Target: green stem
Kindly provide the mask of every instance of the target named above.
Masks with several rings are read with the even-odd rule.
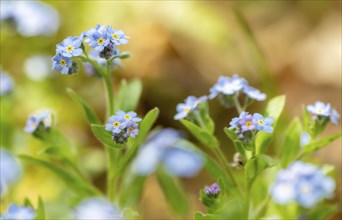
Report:
[[[234,97],[233,100],[237,111],[240,115],[243,111],[243,108],[242,108],[240,103],[238,99],[238,94],[239,96],[238,92]]]
[[[107,146],[105,146],[106,153],[107,157],[107,195],[110,201],[114,201],[114,195],[116,183],[115,178],[115,176],[111,174],[114,172],[115,164],[116,153],[117,153],[115,150]],[[106,97],[106,103],[107,109],[106,114],[107,118],[114,114],[113,91],[110,72],[110,64],[111,63],[107,62],[106,74],[102,74],[104,82]]]
[[[203,122],[202,118],[199,113],[200,112],[196,110],[193,112],[193,116],[194,115],[196,120],[199,124],[200,127],[204,129],[206,129],[205,123]]]

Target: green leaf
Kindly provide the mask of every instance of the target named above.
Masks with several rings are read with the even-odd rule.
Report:
[[[175,178],[169,175],[164,169],[161,168],[157,170],[157,178],[160,186],[167,201],[173,210],[178,214],[184,217],[185,217],[189,210],[189,206],[187,197],[185,193],[178,182],[177,182]]]
[[[341,132],[339,132],[328,136],[321,139],[312,141],[306,145],[302,147],[302,152],[305,153],[310,153],[318,150],[324,147],[338,138],[341,137]]]
[[[96,124],[91,124],[91,129],[96,138],[101,142],[107,146],[114,148],[119,149],[123,148],[125,146],[123,144],[119,144],[115,143],[112,139],[112,133],[109,131],[105,130],[105,126]]]
[[[29,199],[26,197],[24,200],[24,206],[34,208],[34,207]]]
[[[212,119],[209,114],[209,110],[208,103],[207,101],[200,103],[200,113],[199,113],[202,120],[208,133],[211,134],[213,134],[215,129],[215,125],[213,120]]]
[[[140,219],[139,212],[131,208],[124,208],[122,211],[122,215],[124,218],[125,219]]]
[[[159,109],[157,108],[153,108],[155,109],[150,110],[143,119],[141,123],[139,128],[140,130],[138,135],[136,138],[128,148],[128,151],[126,156],[122,158],[117,166],[115,171],[113,175],[115,176],[122,172],[127,166],[134,157],[136,154],[138,150],[140,145],[142,144],[149,132],[156,120],[159,114]]]
[[[339,211],[339,208],[337,204],[329,204],[327,205],[323,204],[319,205],[321,206],[317,206],[313,209],[310,209],[307,214],[307,219],[323,220],[327,219],[331,219],[333,218],[328,218]]]
[[[126,173],[123,180],[121,185],[119,199],[119,203],[121,207],[136,207],[142,195],[144,186],[145,183],[147,178],[146,176],[142,176],[136,175],[132,173]]]
[[[216,138],[211,134],[207,131],[191,122],[187,120],[183,119],[179,121],[189,130],[189,131],[192,135],[198,139],[201,143],[210,148],[216,147],[218,146],[218,142]]]
[[[269,168],[274,166],[277,164],[273,159],[268,156],[263,154],[260,154],[253,157],[249,160],[247,162],[245,166],[245,174],[247,181],[249,189],[250,188],[254,181],[261,172],[267,168]]]
[[[70,173],[70,172],[47,161],[39,159],[26,155],[19,155],[18,157],[23,160],[33,163],[34,163],[51,171],[59,177],[65,182],[66,186],[70,187],[73,191],[81,196],[97,196],[101,195],[101,192],[97,189],[87,182],[83,181]]]
[[[286,130],[284,133],[285,138],[284,143],[284,144],[281,148],[281,163],[282,167],[286,168],[290,162],[297,156],[300,151],[300,142],[301,134],[303,130],[301,122],[297,116],[296,118],[295,118],[291,121]]]
[[[45,220],[46,217],[45,212],[45,206],[43,201],[41,197],[39,195],[38,206],[35,219],[38,220]]]
[[[230,129],[226,127],[225,126],[224,131],[226,134],[232,141],[234,145],[237,152],[239,152],[242,157],[246,160],[246,154],[245,150],[244,145],[241,141],[238,141],[238,138],[236,134],[233,130],[228,130]]]
[[[136,79],[132,81],[127,83],[127,81],[122,79],[120,89],[116,98],[115,105],[115,111],[120,110],[118,109],[128,112],[126,111],[131,111],[135,110],[139,101],[142,91],[142,84],[140,80]]]
[[[67,88],[67,92],[71,98],[75,101],[80,104],[84,111],[89,122],[89,123],[94,124],[99,124],[100,122],[97,116],[96,115],[86,102],[75,92],[70,88]]]
[[[198,211],[194,213],[194,219],[197,220],[207,220],[220,219],[218,215],[212,214],[204,214]]]
[[[265,109],[265,111],[263,115],[265,117],[270,117],[274,118],[273,128],[275,128],[278,120],[283,110],[285,105],[286,97],[283,95],[279,96],[277,96],[271,99],[268,103]],[[264,153],[272,138],[273,134],[263,132],[259,132],[256,136],[255,145],[256,143],[256,154]]]

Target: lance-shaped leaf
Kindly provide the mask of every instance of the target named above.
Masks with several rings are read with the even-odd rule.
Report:
[[[252,185],[254,181],[261,172],[266,169],[274,166],[277,164],[273,159],[268,156],[263,154],[260,154],[253,157],[249,160],[247,162],[245,166],[245,175],[247,180],[248,186],[249,189]]]
[[[51,171],[64,181],[66,185],[76,193],[81,196],[97,196],[101,195],[101,192],[93,186],[90,183],[80,179],[66,170],[50,162],[32,157],[27,155],[19,155],[19,158],[26,161],[33,163],[34,163]]]
[[[143,119],[139,127],[140,130],[138,135],[135,140],[131,142],[128,147],[128,151],[126,156],[122,158],[116,168],[114,174],[113,172],[114,177],[124,170],[136,154],[139,148],[139,147],[143,142],[151,129],[157,118],[159,114],[159,109],[157,108],[153,108],[155,109],[150,110]]]
[[[341,132],[339,132],[334,134],[333,134],[318,140],[311,141],[311,142],[304,146],[303,145],[302,152],[304,153],[308,153],[316,151],[324,147],[338,138],[341,137]]]
[[[131,111],[135,110],[140,98],[142,91],[142,84],[140,80],[139,79],[135,79],[135,80],[128,82],[128,84],[126,80],[122,80],[121,83],[120,89],[115,101],[115,111],[120,110],[127,111]]]
[[[300,151],[300,139],[303,128],[302,129],[301,121],[296,116],[291,122],[287,128],[284,135],[285,137],[284,144],[281,148],[281,163],[282,167],[287,167],[290,162],[297,156]]]
[[[107,146],[110,147],[114,148],[119,149],[123,148],[124,145],[122,144],[118,144],[113,141],[112,137],[112,133],[109,131],[105,130],[105,126],[96,124],[92,124],[91,127],[91,129],[96,138],[101,142]]]
[[[235,132],[232,130],[228,130],[230,129],[226,127],[225,126],[224,131],[226,134],[232,141],[235,147],[235,148],[245,160],[246,158],[246,152],[244,146],[244,144],[240,141],[239,141],[237,136]]]
[[[187,120],[183,119],[179,121],[188,129],[188,131],[195,137],[204,145],[210,148],[216,147],[218,146],[218,142],[216,138],[206,130],[202,128]]]
[[[181,216],[185,217],[189,210],[189,206],[187,197],[184,191],[181,187],[177,179],[169,175],[164,169],[161,168],[157,170],[157,178],[160,186],[167,201],[171,207],[173,211],[174,211]]]
[[[67,92],[71,97],[73,100],[80,104],[84,111],[89,122],[89,123],[93,124],[97,124],[101,122],[99,120],[98,118],[94,112],[86,102],[75,92],[71,89],[69,88],[68,87]]]
[[[39,195],[38,206],[35,219],[38,220],[45,220],[46,218],[45,210],[45,206],[43,201],[41,197]]]
[[[269,102],[266,107],[265,111],[263,115],[265,117],[270,117],[274,118],[273,128],[275,128],[278,120],[284,108],[286,99],[284,95],[283,95],[272,98]],[[256,154],[263,153],[265,152],[265,150],[269,144],[273,135],[273,134],[263,132],[259,132],[256,136],[255,144],[256,146]]]

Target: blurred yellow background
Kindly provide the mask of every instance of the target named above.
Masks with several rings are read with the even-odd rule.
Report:
[[[162,111],[157,123],[163,126],[183,129],[180,123],[173,120],[176,104],[182,102],[189,95],[206,95],[219,76],[237,73],[247,79],[251,85],[265,91],[270,98],[278,94],[286,94],[287,100],[284,118],[302,114],[302,106],[313,103],[317,100],[330,103],[340,114],[342,109],[341,78],[341,1],[101,1],[45,1],[60,13],[60,27],[56,35],[52,36],[23,37],[7,26],[1,26],[1,68],[11,74],[16,82],[12,101],[2,102],[2,118],[12,125],[13,131],[7,135],[2,131],[1,144],[12,148],[17,153],[28,153],[35,154],[42,147],[40,143],[22,131],[27,117],[32,112],[41,108],[52,108],[55,112],[58,126],[83,155],[81,163],[89,173],[93,173],[95,185],[104,186],[104,174],[103,154],[101,146],[93,137],[81,109],[65,92],[67,87],[71,87],[89,102],[100,116],[104,116],[105,104],[101,79],[86,76],[81,70],[79,74],[63,76],[56,72],[52,72],[43,80],[36,80],[28,75],[24,65],[27,58],[34,55],[45,55],[51,58],[55,53],[55,45],[68,36],[75,36],[99,24],[110,25],[117,29],[122,29],[130,38],[129,44],[121,47],[121,51],[130,51],[131,58],[123,61],[123,68],[115,72],[117,84],[122,78],[141,78],[144,86],[142,99],[138,111],[141,116],[156,105]],[[12,197],[19,202],[25,197],[36,199],[39,193],[48,201],[56,200],[64,190],[63,183],[43,169],[28,165],[25,169],[23,180],[17,185]],[[141,207],[142,216],[165,218],[170,217],[163,197],[153,176],[147,182]],[[232,153],[222,130],[236,113],[220,106],[217,100],[210,103],[211,114],[216,123],[216,134],[220,137],[221,145],[227,153]],[[341,138],[315,154],[317,161],[336,165],[337,173],[341,173]],[[198,178],[183,181],[195,209],[203,209],[198,200],[198,190],[213,181],[203,172]],[[340,125],[329,125],[326,134],[342,130]],[[265,103],[256,103],[250,111],[261,111]],[[271,152],[279,152],[276,148]],[[337,183],[341,183],[339,175]]]

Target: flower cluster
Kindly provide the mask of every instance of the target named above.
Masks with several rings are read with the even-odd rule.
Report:
[[[197,113],[195,112],[198,111],[199,104],[206,101],[207,99],[207,97],[206,96],[202,96],[198,98],[197,98],[193,96],[190,96],[185,99],[185,103],[181,103],[177,105],[176,110],[177,110],[177,114],[174,117],[175,120],[179,120],[185,118],[189,116],[193,113]]]
[[[19,206],[12,204],[9,207],[8,211],[3,214],[0,218],[2,220],[24,220],[22,219],[29,220],[34,220],[35,218],[36,213],[35,212],[32,208],[24,206]]]
[[[278,173],[276,181],[271,189],[271,194],[273,199],[279,204],[287,204],[294,201],[303,207],[310,208],[314,206],[319,202],[325,198],[332,198],[335,187],[335,183],[333,178],[326,176],[322,171],[322,170],[313,165],[299,161],[295,161],[286,170],[282,170]]]
[[[135,138],[138,133],[139,133],[138,124],[142,119],[138,117],[136,113],[132,111],[127,113],[121,110],[118,110],[116,114],[116,115],[111,116],[108,120],[108,122],[105,126],[105,130],[113,132],[112,133],[112,137],[114,142],[122,144],[127,142],[128,137],[130,137]]]
[[[94,49],[99,57],[108,60],[112,62],[115,57],[119,55],[119,50],[117,46],[128,43],[128,38],[122,30],[114,30],[111,26],[97,25],[96,27],[84,32],[79,36],[75,36],[73,37],[69,36],[56,46],[56,55],[52,58],[53,64],[53,70],[60,71],[63,75],[76,73],[78,70],[78,63],[72,58],[79,57],[84,53],[86,57],[81,56],[83,58],[90,59],[86,53],[83,41],[89,43],[89,46]]]
[[[252,115],[247,112],[242,112],[239,117],[236,117],[231,120],[229,129],[231,130],[234,129],[239,138],[245,141],[249,141],[255,134],[255,133],[259,131],[263,131],[267,133],[272,133],[274,128],[270,125],[272,125],[274,121],[274,119],[270,117],[265,118],[261,115],[262,114],[256,113]]]
[[[220,188],[218,184],[217,183],[214,183],[208,187],[207,185],[204,189],[204,193],[205,192],[207,196],[212,197],[216,197],[218,196],[220,192]]]
[[[79,220],[85,220],[83,219],[92,220],[106,220],[111,219],[116,220],[120,220],[122,219],[121,214],[118,208],[113,205],[108,201],[106,199],[98,198],[90,198],[84,200],[76,207],[74,215],[74,219]]]
[[[24,131],[31,134],[33,133],[40,127],[45,130],[46,129],[50,128],[52,125],[52,112],[49,110],[42,110],[35,113],[33,114],[28,117]]]
[[[265,94],[261,92],[257,89],[248,85],[248,81],[245,79],[236,74],[231,77],[224,76],[220,76],[217,82],[210,90],[209,100],[210,99],[212,99],[219,95],[220,95],[221,99],[222,102],[225,106],[230,107],[235,104],[233,102],[233,97],[235,96],[237,97],[242,92],[246,95],[247,101],[246,99],[246,103],[250,102],[250,100],[253,100],[262,101],[266,99],[266,94]]]
[[[337,124],[338,124],[339,117],[340,117],[337,111],[331,107],[330,103],[326,104],[320,101],[316,101],[313,105],[310,105],[306,106],[307,111],[309,111],[313,116],[313,120],[319,122],[323,124],[330,120],[332,123]]]
[[[10,75],[5,72],[0,72],[0,96],[3,96],[10,93],[12,91],[14,84],[14,83],[11,77],[10,76]]]
[[[4,195],[10,185],[14,184],[20,177],[22,172],[19,164],[11,153],[4,149],[0,149],[0,197]]]
[[[203,159],[199,154],[192,150],[181,145],[179,141],[181,140],[181,136],[179,132],[173,129],[163,129],[151,137],[148,142],[141,147],[137,157],[136,158],[133,163],[132,168],[134,172],[140,175],[145,176],[150,174],[156,170],[161,163],[169,174],[176,176],[185,177],[192,177],[196,175],[201,169],[203,165]]]

